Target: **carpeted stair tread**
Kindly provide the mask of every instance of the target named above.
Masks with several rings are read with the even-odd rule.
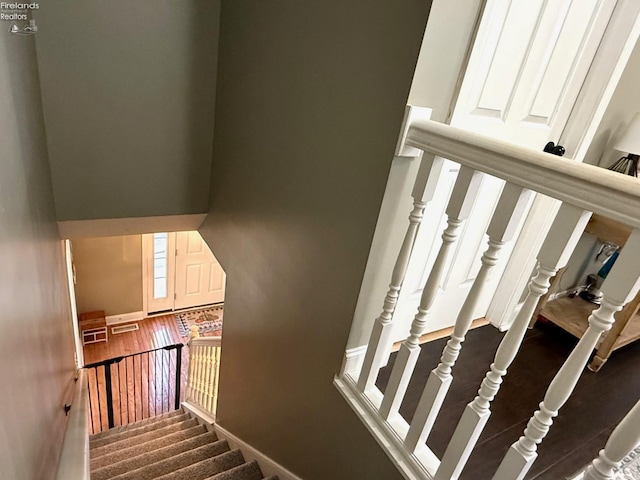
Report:
[[[224,472],[244,463],[244,458],[241,452],[236,449],[214,457],[206,459],[186,467],[172,472],[157,478],[156,480],[204,480],[220,472]]]
[[[149,452],[169,446],[187,439],[207,433],[207,428],[203,425],[196,425],[190,428],[172,433],[141,444],[135,444],[127,448],[118,449],[112,452],[94,458],[94,452],[90,451],[90,460],[91,470],[93,471],[108,465]]]
[[[218,456],[224,452],[228,453],[228,446],[226,441],[220,441],[212,444],[208,444],[154,463],[148,464],[144,466],[110,478],[114,480],[152,480],[167,474],[175,475],[175,471],[197,463],[210,458]]]
[[[206,479],[207,480],[262,480],[263,478],[260,468],[255,460],[249,463],[244,463],[231,469],[224,471]]]
[[[144,466],[149,464],[158,462],[199,447],[209,444],[215,444],[217,439],[215,433],[211,432],[207,432],[161,448],[149,451],[146,450],[139,455],[126,458],[116,463],[111,463],[91,472],[91,480],[107,480],[113,477]],[[219,441],[221,451],[228,451],[229,447],[225,440]]]
[[[90,441],[108,437],[114,434],[120,433],[151,424],[170,418],[181,415],[185,413],[181,407],[180,409],[171,411],[166,413],[127,424],[109,429],[103,431],[90,436]]]
[[[277,475],[273,475],[268,477],[267,478],[266,476],[264,480],[279,480],[278,476]]]
[[[177,423],[175,423],[138,435],[121,439],[99,447],[91,447],[90,454],[91,458],[96,458],[106,454],[114,452],[118,450],[147,442],[182,430],[186,430],[199,424],[196,419],[193,418],[188,420]]]
[[[136,428],[129,429],[96,439],[90,439],[90,448],[96,448],[128,438],[144,434],[148,432],[156,430],[164,426],[176,424],[182,422],[191,418],[188,413],[183,413],[183,414],[142,425]]]

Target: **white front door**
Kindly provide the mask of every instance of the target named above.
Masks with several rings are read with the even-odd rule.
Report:
[[[146,312],[150,313],[175,310],[209,304],[224,302],[225,274],[219,263],[198,232],[167,232],[143,235],[143,249],[145,276]]]
[[[175,309],[179,309],[194,306],[222,302],[224,298],[225,282],[225,274],[215,257],[198,232],[178,232],[176,236],[175,297]]]
[[[472,50],[451,121],[451,125],[541,150],[548,141],[557,141],[565,127],[616,4],[616,0],[488,0]],[[480,268],[480,255],[486,247],[485,230],[504,183],[493,177],[485,176],[476,204],[462,231],[455,251],[440,285],[441,291],[433,307],[427,329],[433,331],[452,326],[459,310]],[[424,217],[442,219],[435,222],[423,222],[405,281],[394,322],[394,341],[405,338],[419,302],[422,289],[441,243],[439,237],[444,227],[443,216],[447,194],[452,188],[458,166],[449,161],[439,187],[442,193],[428,206]],[[502,251],[502,261],[495,269],[489,286],[473,317],[484,317],[513,245]]]

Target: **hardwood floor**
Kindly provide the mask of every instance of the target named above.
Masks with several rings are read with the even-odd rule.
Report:
[[[177,356],[178,349],[164,349],[176,345],[182,345],[180,376],[180,401],[184,400],[189,360],[189,354],[186,345],[187,337],[181,337],[173,314],[138,320],[139,330],[113,335],[109,326],[109,341],[85,345],[83,350],[85,359],[85,366],[121,357],[126,357],[109,367],[100,366],[88,369],[91,410],[91,430],[95,433],[108,428],[105,372],[108,367],[111,373],[114,413],[114,425],[118,426],[169,411],[175,407]],[[219,335],[222,332],[211,332],[204,336]]]
[[[640,360],[640,342],[616,351],[600,372],[596,373],[585,370],[574,393],[555,420],[550,432],[538,449],[539,456],[526,478],[540,480],[561,480],[574,473],[595,457],[616,425],[640,397],[640,376],[636,373]],[[539,324],[527,333],[521,349],[506,377],[503,385],[492,407],[492,415],[461,477],[470,480],[483,480],[492,478],[508,447],[521,436],[528,421],[542,399],[551,380],[577,342],[575,338],[551,324]],[[469,331],[454,372],[454,380],[439,417],[427,442],[431,449],[441,458],[465,407],[475,396],[503,334],[490,325]],[[412,418],[429,373],[438,363],[446,338],[422,345],[417,367],[400,410],[403,417],[408,420]],[[395,358],[395,352],[389,362],[379,375],[377,385],[384,392]]]

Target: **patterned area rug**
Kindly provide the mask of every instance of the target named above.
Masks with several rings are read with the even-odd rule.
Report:
[[[181,336],[184,337],[188,336],[191,325],[197,325],[200,334],[212,332],[222,336],[223,312],[223,305],[196,310],[184,312],[174,315]]]
[[[640,446],[639,446],[622,460],[620,467],[615,471],[614,480],[640,480]],[[570,478],[578,480],[583,478],[584,470]]]

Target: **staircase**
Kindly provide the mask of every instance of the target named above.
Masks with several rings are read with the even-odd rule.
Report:
[[[240,450],[230,448],[226,440],[219,440],[214,431],[210,431],[187,413],[180,409],[175,411],[98,433],[90,437],[90,456],[91,480],[105,480],[109,479],[126,480],[260,480],[264,478],[256,461],[246,462]],[[277,480],[277,476],[269,476],[266,480]]]

